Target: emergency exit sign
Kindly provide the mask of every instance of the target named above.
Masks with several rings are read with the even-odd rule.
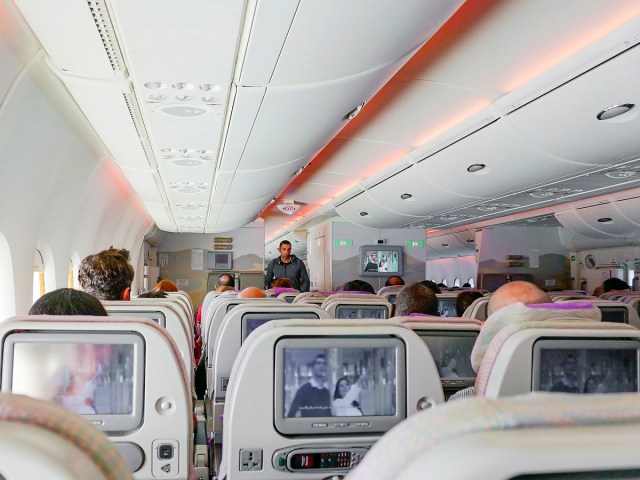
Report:
[[[335,247],[352,247],[353,243],[353,241],[349,239],[347,240],[343,240],[336,239],[334,242]]]
[[[407,247],[410,248],[415,247],[420,248],[424,248],[424,241],[407,241]]]

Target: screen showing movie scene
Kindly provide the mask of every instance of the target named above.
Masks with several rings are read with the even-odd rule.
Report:
[[[301,417],[348,417],[371,416],[392,416],[396,414],[396,347],[359,348],[337,347],[335,348],[284,348],[284,417],[290,418]]]
[[[601,322],[622,323],[628,323],[627,318],[627,309],[623,307],[600,307],[601,315],[602,315]]]
[[[56,402],[66,407],[73,412],[81,415],[110,414],[131,414],[133,410],[135,378],[135,365],[134,345],[126,344],[38,343],[14,343],[13,348],[13,371],[11,389],[13,393],[28,395],[42,400]]]
[[[456,302],[456,297],[438,297],[438,310],[439,316],[444,317],[457,317]]]
[[[397,251],[389,250],[380,250],[365,250],[363,258],[361,259],[363,263],[363,271],[369,273],[400,273],[400,259]]]
[[[471,365],[470,358],[478,333],[473,332],[435,331],[433,332],[420,332],[421,337],[429,349],[431,353],[439,373],[441,379],[445,380],[456,379],[475,379],[476,375]]]
[[[605,393],[638,392],[638,351],[637,343],[624,348],[621,344],[616,348],[581,347],[577,348],[553,348],[549,345],[538,349],[534,354],[534,390],[553,392],[578,393]]]
[[[384,319],[388,318],[388,308],[383,305],[362,307],[359,307],[347,305],[336,306],[335,316],[339,319]]]
[[[270,321],[280,319],[289,319],[293,318],[298,319],[305,319],[314,320],[319,318],[318,314],[310,312],[297,312],[277,313],[247,313],[242,316],[242,342],[256,329],[260,326]]]

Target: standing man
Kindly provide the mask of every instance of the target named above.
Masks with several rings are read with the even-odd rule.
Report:
[[[270,288],[270,284],[276,278],[280,278],[285,277],[290,279],[294,288],[302,292],[308,292],[310,287],[310,281],[304,263],[294,255],[291,254],[291,243],[287,240],[281,241],[278,249],[280,256],[272,260],[268,265],[265,277],[265,289]]]

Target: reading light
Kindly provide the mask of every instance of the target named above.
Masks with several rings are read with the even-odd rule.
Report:
[[[346,115],[345,118],[349,120],[350,120],[356,117],[360,112],[364,106],[366,104],[363,102],[360,104]]]
[[[166,95],[158,94],[152,94],[148,96],[148,100],[152,102],[160,102],[166,99],[167,98]]]
[[[185,203],[180,203],[176,204],[177,207],[182,209],[185,210],[192,211],[201,209],[205,207],[207,205],[204,203],[196,203],[189,202]]]
[[[143,86],[149,89],[159,89],[166,88],[166,84],[165,84],[161,82],[146,82]]]
[[[187,101],[191,100],[192,97],[187,95],[178,95],[174,98],[179,101]]]
[[[218,92],[222,90],[222,87],[218,85],[211,84],[205,83],[206,84],[201,84],[199,87],[200,90],[208,92],[210,91],[213,92]]]
[[[189,90],[193,89],[193,85],[189,83],[181,82],[177,82],[173,84],[172,83],[172,87],[177,90]]]
[[[468,172],[471,173],[475,173],[480,171],[484,169],[487,166],[484,164],[471,164],[467,169]]]
[[[201,165],[205,162],[204,161],[200,159],[190,158],[180,158],[176,159],[170,160],[170,163],[177,166],[182,167],[192,167]]]
[[[626,113],[632,109],[636,105],[631,103],[627,103],[623,104],[617,104],[606,108],[597,114],[597,120],[608,120],[617,117]]]
[[[403,200],[410,200],[412,197],[412,195],[408,193],[405,193],[400,196],[400,198]]]

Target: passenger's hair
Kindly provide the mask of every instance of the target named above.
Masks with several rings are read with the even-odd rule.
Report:
[[[85,292],[69,288],[61,288],[48,293],[42,296],[33,304],[28,313],[30,315],[79,315],[102,316],[107,316],[107,312],[99,300],[94,296]]]
[[[550,297],[541,289],[531,282],[521,281],[513,281],[500,286],[491,296],[487,307],[487,311],[489,315],[509,305],[519,302],[526,304],[552,303]]]
[[[419,282],[437,294],[442,293],[440,287],[434,282],[429,280],[425,280],[420,282]]]
[[[224,292],[228,291],[233,290],[233,286],[223,285],[215,288],[215,292],[221,293]]]
[[[160,290],[151,290],[153,291],[146,292],[141,294],[136,297],[138,298],[165,298],[169,295],[166,291]]]
[[[266,295],[264,291],[256,287],[248,287],[244,289],[238,294],[237,298],[266,298]]]
[[[403,287],[397,294],[395,305],[395,316],[406,316],[412,313],[419,313],[438,316],[438,300],[433,290],[425,286],[424,282],[419,282],[408,286]]]
[[[375,295],[375,290],[371,284],[363,280],[355,279],[344,284],[343,291],[362,291],[370,293]]]
[[[83,290],[93,295],[102,300],[120,300],[123,292],[130,287],[134,277],[134,269],[129,263],[129,251],[125,249],[116,249],[110,246],[110,248],[84,258],[80,264],[78,280]]]
[[[166,279],[164,279],[159,282],[158,282],[154,288],[154,290],[158,291],[169,292],[178,292],[179,290],[176,284],[170,280]]]
[[[339,399],[344,397],[339,396],[339,386],[341,381],[346,381],[349,386],[350,384],[347,378],[346,377],[342,377],[338,379],[335,386],[333,398],[334,400]]]
[[[273,280],[272,285],[273,288],[293,288],[293,285],[290,279],[286,277],[281,277]]]
[[[279,245],[279,248],[281,248],[283,244],[286,244],[290,246],[292,245],[290,241],[286,240],[282,240]]]
[[[236,285],[235,284],[233,276],[227,273],[223,273],[218,276],[217,283],[218,286],[226,286],[233,287]]]
[[[627,283],[620,279],[615,277],[613,277],[603,281],[602,285],[605,293],[614,290],[627,290],[631,288]]]
[[[385,283],[385,287],[386,286],[405,285],[405,283],[401,276],[391,276],[389,277],[388,277]]]
[[[458,317],[462,317],[463,314],[468,307],[478,298],[484,297],[482,293],[476,290],[470,290],[468,291],[463,291],[458,294],[456,298],[456,312]]]

